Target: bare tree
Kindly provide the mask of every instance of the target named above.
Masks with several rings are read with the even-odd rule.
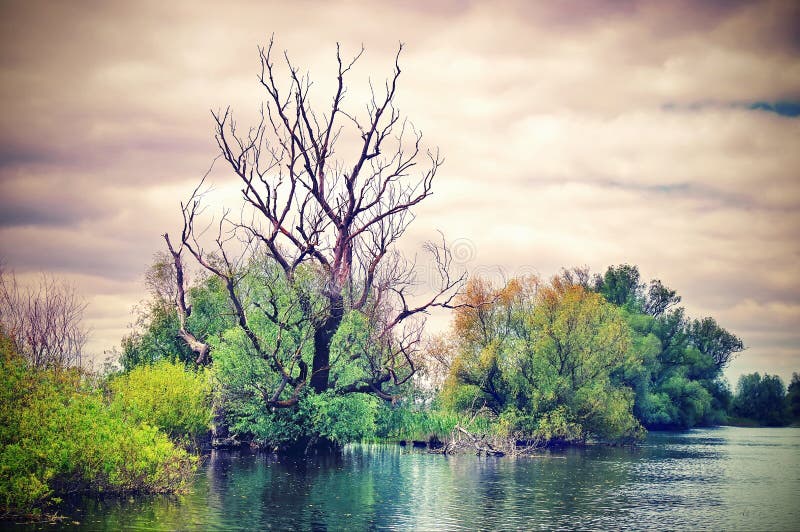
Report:
[[[191,306],[186,303],[186,289],[188,284],[182,258],[183,245],[175,249],[172,244],[167,233],[163,234],[172,260],[172,268],[174,268],[174,283],[158,283],[157,286],[168,287],[175,305],[179,321],[178,335],[196,355],[195,363],[199,365],[206,364],[209,360],[210,347],[206,342],[202,342],[198,337],[187,329],[186,321],[191,314]]]
[[[7,272],[0,263],[0,331],[14,342],[17,349],[34,367],[64,367],[70,365],[80,365],[82,353],[88,337],[88,331],[83,324],[83,316],[87,303],[78,293],[75,287],[63,281],[43,275],[39,284],[35,287],[21,285],[13,272]]]
[[[228,109],[213,114],[220,153],[240,182],[243,205],[236,220],[227,209],[216,225],[217,233],[210,252],[204,248],[202,235],[210,226],[200,227],[203,179],[182,208],[184,223],[180,245],[175,249],[164,234],[178,272],[185,248],[201,266],[224,281],[236,320],[257,354],[267,360],[281,377],[276,390],[264,396],[270,406],[292,406],[306,384],[318,393],[330,388],[331,342],[347,311],[357,310],[369,316],[374,333],[373,348],[350,354],[368,369],[368,377],[335,389],[340,393],[361,392],[392,400],[395,396],[385,388],[406,383],[417,369],[415,360],[421,341],[422,315],[435,307],[450,308],[465,276],[451,277],[452,256],[444,241],[427,245],[439,282],[432,296],[414,303],[415,263],[398,254],[396,244],[414,218],[412,208],[431,195],[433,179],[442,162],[438,153],[422,149],[422,135],[393,106],[401,71],[399,61],[402,45],[398,49],[392,74],[379,91],[370,83],[370,98],[361,114],[345,108],[345,78],[363,54],[363,48],[349,60],[344,60],[337,44],[335,89],[329,103],[322,112],[313,106],[309,95],[312,84],[308,76],[300,73],[284,51],[282,58],[288,73],[286,87],[280,86],[274,59],[273,41],[259,51],[261,66],[259,81],[267,96],[257,124],[242,131]],[[297,302],[311,331],[307,339],[276,304],[246,302],[242,282],[249,256],[267,255],[284,281],[292,284],[300,267],[313,270],[321,281],[318,292],[324,304],[317,309],[306,296]],[[297,341],[314,342],[310,369],[299,353],[281,359],[275,345],[266,345],[250,325],[253,311],[267,316],[282,332],[293,330]],[[189,313],[179,294],[176,300],[180,315]],[[350,151],[350,162],[338,155]]]

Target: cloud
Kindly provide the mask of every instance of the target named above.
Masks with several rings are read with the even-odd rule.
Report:
[[[312,94],[320,109],[328,106],[334,71],[334,43],[340,40],[344,53],[355,53],[363,42],[367,51],[352,75],[346,100],[347,109],[360,113],[370,77],[378,88],[390,70],[399,41],[405,42],[398,106],[446,157],[431,198],[419,207],[403,248],[412,254],[440,228],[451,238],[468,238],[476,251],[472,266],[488,271],[556,273],[560,267],[586,264],[601,272],[608,264],[637,263],[646,278],[657,277],[680,292],[692,315],[713,315],[752,346],[735,364],[735,368],[759,367],[788,376],[788,367],[800,368],[800,339],[793,333],[800,296],[796,266],[800,257],[800,167],[798,105],[800,101],[800,6],[791,2],[500,2],[412,0],[400,3],[348,2],[235,2],[225,9],[198,2],[80,3],[3,2],[0,20],[0,94],[7,107],[0,119],[0,255],[23,274],[45,270],[78,279],[91,300],[94,352],[109,348],[126,332],[130,306],[145,295],[140,275],[162,243],[160,234],[180,228],[179,205],[217,154],[209,110],[231,106],[242,128],[251,122],[264,96],[256,81],[257,49],[274,31],[278,50],[287,49],[293,61],[313,78]],[[218,189],[210,207],[236,206],[237,188],[221,164],[208,181]],[[344,142],[338,153],[347,160],[349,146]]]

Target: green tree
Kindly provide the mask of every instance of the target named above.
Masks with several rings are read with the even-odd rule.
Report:
[[[174,264],[166,254],[158,254],[145,276],[150,298],[137,313],[134,330],[123,338],[120,362],[124,370],[128,371],[139,365],[151,364],[160,360],[180,361],[187,364],[198,362],[198,356],[184,337],[191,330],[196,343],[205,345],[211,335],[218,334],[234,325],[231,308],[223,285],[217,277],[200,277],[196,283],[189,285],[182,272],[180,276],[184,289],[180,297],[189,315],[181,314],[175,303],[178,291]],[[200,363],[210,362],[210,357],[206,356]]]
[[[562,276],[553,279],[549,285],[539,285],[535,279],[514,279],[501,290],[494,290],[483,280],[470,280],[465,293],[469,304],[456,311],[454,331],[457,337],[457,350],[443,394],[445,404],[458,410],[485,403],[507,425],[528,435],[554,440],[581,441],[590,438],[616,440],[637,437],[641,427],[632,415],[633,393],[629,388],[612,384],[611,374],[627,365],[641,364],[632,348],[630,330],[618,309],[596,294]],[[470,300],[492,302],[479,305],[471,304]]]
[[[316,278],[312,269],[299,267],[291,283],[276,271],[267,283],[266,277],[269,265],[255,264],[251,274],[241,280],[241,287],[247,293],[255,308],[274,313],[273,318],[253,312],[249,326],[260,342],[275,349],[272,357],[259,356],[245,330],[240,327],[232,327],[208,339],[213,353],[212,370],[217,391],[217,403],[223,418],[233,433],[246,437],[267,448],[293,452],[306,452],[316,446],[337,445],[374,436],[377,399],[382,392],[367,394],[349,392],[371,376],[373,369],[367,365],[381,345],[375,341],[375,328],[369,317],[353,309],[345,315],[331,343],[331,366],[328,390],[319,394],[308,386],[292,388],[292,394],[282,400],[287,408],[279,408],[282,391],[291,384],[283,378],[283,374],[297,374],[297,368],[301,363],[310,369],[314,354],[313,343],[308,340],[314,336],[314,326],[305,316],[326,303],[316,291]],[[308,377],[301,372],[299,378]],[[304,302],[305,310],[298,302]]]
[[[618,306],[627,306],[631,308],[640,308],[643,302],[644,297],[643,293],[645,285],[641,282],[638,267],[627,264],[623,264],[618,266],[609,266],[602,277],[597,277],[595,281],[597,291],[609,302]]]
[[[800,420],[800,375],[796,372],[792,374],[792,379],[788,387],[788,390],[786,398],[788,411],[791,418],[794,422]]]
[[[215,135],[220,152],[242,192],[241,216],[231,217],[228,210],[215,225],[219,232],[209,240],[202,237],[203,181],[182,205],[184,225],[175,245],[165,233],[175,276],[174,304],[178,319],[178,333],[201,362],[227,342],[236,344],[237,354],[224,347],[230,361],[245,355],[253,357],[251,376],[260,374],[258,386],[263,410],[297,407],[309,394],[368,394],[392,402],[417,370],[422,318],[430,308],[449,307],[464,278],[450,278],[451,255],[444,244],[427,244],[440,279],[431,297],[413,302],[413,263],[400,256],[396,245],[414,218],[412,210],[432,193],[432,181],[442,161],[437,152],[423,149],[421,134],[405,121],[394,105],[400,75],[399,52],[383,91],[373,90],[366,106],[349,106],[344,81],[364,50],[348,61],[336,50],[337,73],[334,92],[321,109],[312,103],[310,82],[283,53],[288,76],[283,84],[271,43],[260,51],[261,69],[259,80],[266,97],[260,121],[253,127],[240,130],[229,109],[215,114]],[[185,296],[184,257],[189,257],[222,284],[236,331],[226,330],[217,338],[202,338],[189,321],[195,312]],[[347,356],[337,356],[334,339],[352,312],[367,318],[370,341],[347,347]],[[336,149],[339,138],[348,138],[358,145],[356,151]],[[348,151],[355,156],[347,162],[337,158]],[[351,367],[340,371],[340,364],[360,368],[356,379]]]
[[[763,425],[776,426],[785,425],[788,421],[785,398],[786,394],[786,389],[780,378],[776,375],[753,373],[752,374],[742,375],[737,383],[736,392],[733,403],[733,411],[738,416],[756,421]]]
[[[725,422],[732,398],[729,388],[722,376],[722,370],[734,354],[744,348],[739,339],[722,328],[712,318],[690,321],[682,307],[678,306],[682,298],[658,279],[652,280],[646,290],[636,266],[623,265],[608,268],[604,276],[595,276],[594,289],[623,310],[623,314],[633,333],[634,350],[641,356],[642,366],[630,366],[612,376],[617,383],[631,387],[635,393],[635,415],[646,427],[655,429],[688,428],[697,425],[711,425]]]
[[[644,308],[645,313],[657,317],[664,315],[670,308],[678,304],[681,300],[681,296],[677,295],[677,292],[667,287],[658,279],[651,280],[648,290]]]
[[[714,363],[720,370],[724,369],[736,354],[744,349],[744,345],[741,339],[719,326],[713,318],[707,317],[700,320],[693,320],[686,330],[690,343],[696,347],[700,352],[712,358]]]

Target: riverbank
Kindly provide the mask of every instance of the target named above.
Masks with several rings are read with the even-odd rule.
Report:
[[[757,420],[746,418],[731,416],[729,416],[726,423],[721,424],[721,426],[749,428],[775,428],[790,427],[795,428],[800,427],[800,421],[795,421],[789,424],[781,425],[772,425],[761,423]]]

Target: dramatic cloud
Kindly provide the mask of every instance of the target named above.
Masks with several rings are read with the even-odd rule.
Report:
[[[800,5],[795,2],[641,2],[637,1],[491,2],[234,2],[221,6],[196,2],[4,2],[0,8],[0,94],[5,104],[0,120],[0,257],[26,279],[43,270],[70,278],[90,299],[91,348],[97,355],[117,344],[131,319],[130,308],[146,295],[140,276],[162,244],[159,234],[179,228],[179,206],[216,155],[209,110],[231,106],[243,126],[253,117],[263,96],[256,81],[257,49],[271,35],[314,80],[312,94],[319,106],[328,106],[337,40],[352,55],[364,44],[366,51],[351,80],[347,103],[357,112],[372,80],[379,87],[389,72],[399,40],[405,42],[399,100],[400,108],[446,157],[433,197],[420,207],[404,246],[412,253],[439,229],[458,244],[465,265],[488,276],[535,272],[548,277],[563,266],[586,265],[599,272],[610,264],[637,263],[645,278],[659,278],[682,294],[688,310],[694,316],[712,315],[750,346],[727,373],[734,380],[741,372],[766,371],[788,378],[800,365],[800,149]],[[235,201],[236,191],[221,164],[210,175],[215,206]]]

